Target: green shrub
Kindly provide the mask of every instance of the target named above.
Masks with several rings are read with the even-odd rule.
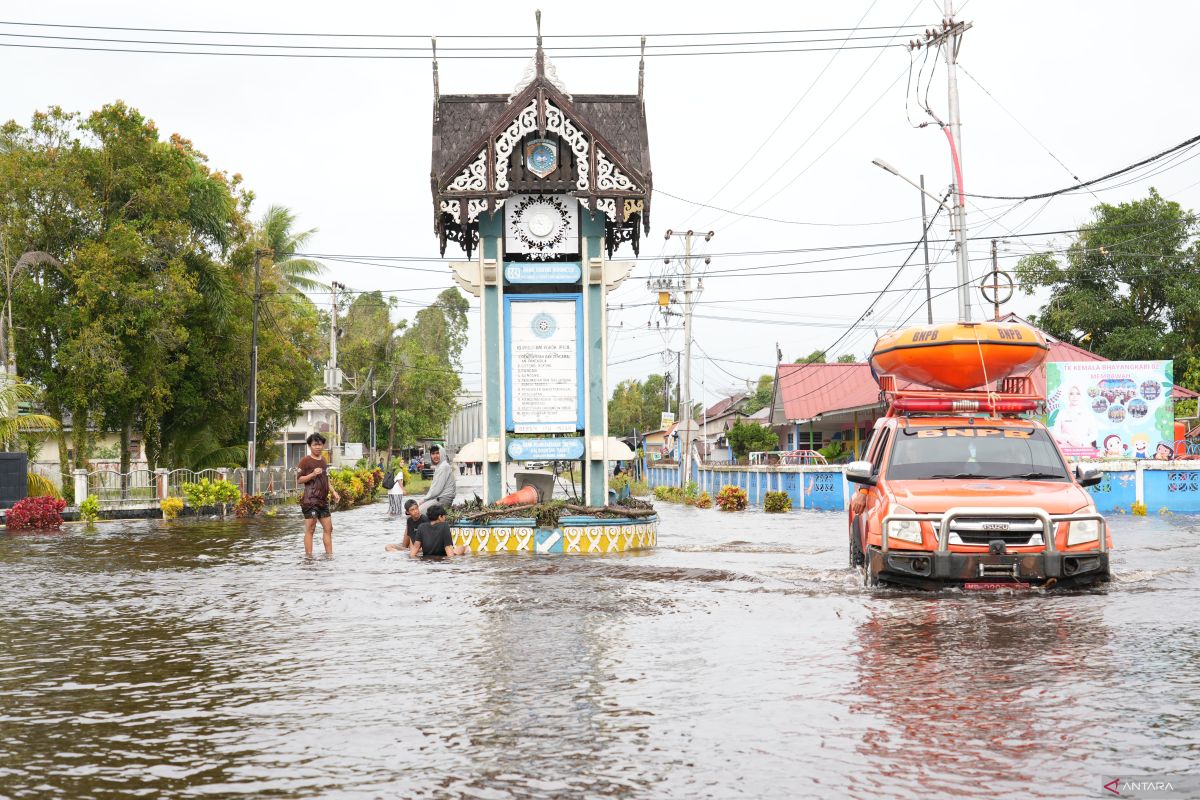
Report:
[[[259,493],[255,495],[244,495],[236,504],[234,509],[236,517],[241,518],[256,516],[260,514],[265,506],[265,497]]]
[[[745,510],[748,505],[747,492],[743,489],[733,485],[726,485],[721,488],[716,498],[716,503],[722,511],[738,511]]]
[[[57,499],[62,499],[62,494],[55,486],[52,481],[44,476],[37,473],[30,472],[27,476],[27,492],[28,496],[35,497],[41,496],[50,497]]]
[[[668,502],[681,503],[685,502],[685,494],[684,490],[678,487],[664,486],[659,486],[654,488],[654,495],[655,499]]]
[[[80,518],[89,525],[93,524],[99,519],[100,509],[99,498],[95,495],[88,495],[79,505]]]
[[[764,496],[764,508],[766,512],[775,513],[779,513],[789,511],[792,505],[790,497],[787,492],[781,491],[767,491]]]
[[[188,505],[195,509],[211,506],[221,506],[223,514],[227,505],[237,503],[241,498],[241,493],[237,486],[228,480],[220,480],[212,481],[206,477],[195,483],[184,483],[181,488]]]
[[[169,520],[177,518],[184,508],[184,501],[178,497],[168,497],[160,501],[160,507],[164,519]]]

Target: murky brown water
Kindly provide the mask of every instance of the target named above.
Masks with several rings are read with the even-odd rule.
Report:
[[[297,518],[250,522],[110,523],[90,535],[0,536],[0,698],[0,795],[15,797],[383,797],[558,798],[1101,796],[1101,780],[1124,774],[1180,774],[1200,769],[1200,631],[1200,519],[1114,518],[1117,581],[1104,591],[1072,594],[930,595],[863,589],[847,563],[842,514],[736,515],[666,506],[657,552],[614,557],[481,556],[434,565],[381,551],[397,530],[381,504],[336,516],[336,558],[304,561]]]

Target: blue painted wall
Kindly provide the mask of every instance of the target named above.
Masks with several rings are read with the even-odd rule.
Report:
[[[786,491],[794,509],[845,510],[846,486],[842,472],[836,468],[823,471],[779,471],[768,468],[720,470],[708,469],[701,470],[693,467],[693,478],[700,489],[715,497],[723,485],[734,485],[746,490],[749,502],[755,505],[762,505],[766,491]],[[1150,514],[1165,508],[1173,513],[1200,514],[1200,466],[1174,469],[1143,469],[1143,499]],[[1103,472],[1104,477],[1101,483],[1088,489],[1100,513],[1108,514],[1118,510],[1128,512],[1138,499],[1135,469],[1111,469]],[[646,471],[649,486],[679,486],[678,466],[650,467]]]

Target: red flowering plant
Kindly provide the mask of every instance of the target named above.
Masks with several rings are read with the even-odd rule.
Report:
[[[9,511],[6,518],[8,531],[35,530],[56,530],[62,527],[63,521],[61,513],[67,506],[64,500],[51,497],[27,497],[17,502]]]

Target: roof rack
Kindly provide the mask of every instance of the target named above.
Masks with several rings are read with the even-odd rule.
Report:
[[[883,375],[879,378],[881,398],[888,406],[887,417],[910,416],[925,414],[964,414],[984,412],[995,416],[1006,415],[1014,416],[1036,410],[1045,399],[1035,391],[1032,380],[1028,375],[1007,377],[998,382],[996,392],[981,388],[968,391],[947,391],[924,388],[899,388],[895,376]]]

